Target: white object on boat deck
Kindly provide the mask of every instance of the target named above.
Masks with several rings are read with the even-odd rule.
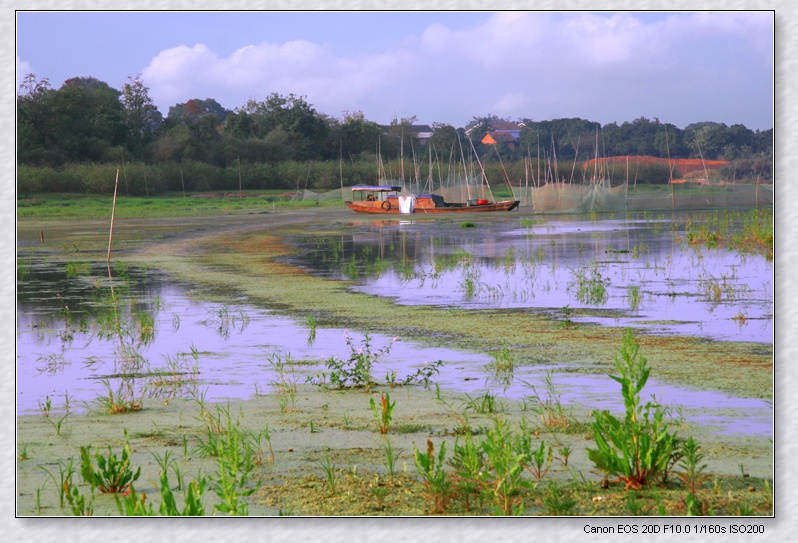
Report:
[[[409,196],[398,196],[399,203],[400,213],[407,214],[413,213],[415,205],[416,198],[413,194]]]

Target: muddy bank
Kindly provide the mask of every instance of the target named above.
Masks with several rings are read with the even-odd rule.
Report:
[[[218,468],[216,458],[203,455],[202,443],[207,440],[208,416],[229,415],[239,428],[263,436],[260,443],[263,454],[251,479],[250,486],[260,479],[261,487],[248,502],[250,515],[305,514],[425,514],[430,507],[413,460],[413,446],[426,451],[428,438],[438,450],[445,441],[450,452],[456,439],[463,440],[466,425],[478,435],[498,418],[517,428],[523,418],[534,432],[535,447],[544,442],[557,456],[539,484],[572,482],[575,475],[593,482],[595,495],[601,495],[601,475],[594,471],[585,450],[595,446],[588,427],[578,421],[589,421],[589,412],[572,411],[573,428],[547,428],[540,417],[519,402],[500,400],[493,413],[477,413],[469,405],[470,397],[418,386],[380,387],[370,392],[327,390],[311,385],[300,385],[289,409],[281,401],[281,394],[271,394],[237,402],[202,406],[196,399],[146,400],[139,412],[116,415],[97,413],[66,418],[57,434],[54,423],[61,414],[23,416],[17,419],[17,515],[69,515],[69,506],[60,508],[58,487],[63,469],[73,458],[76,469],[72,482],[88,495],[88,486],[81,484],[79,447],[88,446],[107,454],[109,445],[118,456],[128,432],[132,465],[143,468],[135,490],[146,493],[154,503],[159,502],[159,459],[171,458],[174,463],[168,474],[177,489],[178,471],[187,482],[201,473],[212,474]],[[721,436],[706,428],[676,424],[673,428],[680,435],[691,435],[699,440],[706,455],[707,469],[724,489],[736,492],[741,484],[752,487],[764,501],[766,490],[762,480],[772,477],[773,464],[767,439]],[[407,510],[375,510],[373,500],[341,509],[325,484],[325,464],[335,468],[336,477],[345,482],[347,476],[385,482],[391,479],[385,450],[388,445],[394,453],[394,476],[406,481],[399,492],[413,496],[417,504]],[[378,399],[385,393],[396,406],[386,434],[381,434],[369,400]],[[98,494],[93,501],[94,515],[119,515],[114,497]],[[298,502],[304,484],[315,484],[320,496],[316,507]],[[215,500],[214,494],[206,491],[205,502],[209,513]],[[566,465],[562,450],[571,449]],[[474,513],[490,514],[489,506]],[[580,512],[601,515],[601,510]],[[749,475],[741,479],[741,468]]]

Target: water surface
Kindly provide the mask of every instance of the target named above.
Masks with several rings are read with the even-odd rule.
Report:
[[[726,341],[773,342],[773,262],[759,256],[726,249],[689,245],[682,240],[684,232],[673,226],[684,223],[681,217],[607,218],[564,217],[534,221],[512,216],[479,221],[470,229],[456,221],[422,220],[375,221],[349,224],[352,234],[325,234],[325,230],[336,231],[340,225],[323,226],[292,240],[304,250],[286,260],[324,277],[355,280],[354,290],[394,299],[398,304],[447,306],[468,309],[500,308],[541,310],[565,318],[575,309],[583,310],[573,320],[642,328],[651,333],[696,335]]]
[[[175,395],[203,394],[207,400],[243,399],[270,392],[277,376],[274,361],[297,360],[288,377],[299,383],[323,370],[328,357],[348,358],[347,334],[358,347],[366,338],[356,330],[318,328],[313,337],[308,323],[247,302],[231,294],[200,290],[194,285],[149,270],[51,261],[31,254],[21,268],[17,284],[17,412],[38,412],[48,396],[56,410],[69,398],[70,410],[96,404],[95,399],[128,386],[147,403]],[[772,266],[753,257],[739,258],[718,251],[699,254],[664,237],[645,233],[653,228],[647,223],[552,221],[542,225],[521,226],[516,218],[461,230],[459,223],[433,222],[355,223],[353,234],[330,236],[325,225],[299,240],[310,256],[299,263],[321,275],[356,278],[355,289],[395,298],[398,303],[433,303],[470,309],[488,307],[557,309],[568,305],[602,310],[584,319],[631,323],[664,331],[667,327],[643,322],[690,310],[690,318],[669,326],[674,329],[702,320],[705,331],[713,331],[712,317],[738,310],[761,311],[761,321],[751,318],[744,327],[725,317],[714,333],[767,339],[769,332],[750,333],[751,328],[772,327],[765,287],[738,287],[749,294],[709,305],[695,289],[703,274],[733,270],[736,284],[753,283],[752,275],[767,274]],[[489,392],[502,398],[525,399],[540,391],[549,370],[564,403],[621,410],[616,382],[603,375],[582,375],[573,367],[519,367],[509,382],[497,377],[490,369],[490,355],[446,348],[434,348],[400,338],[374,368],[374,377],[383,382],[393,371],[399,381],[430,362],[443,361],[440,374],[433,379],[442,387],[473,396]],[[772,405],[765,402],[651,381],[645,392],[664,404],[680,406],[686,419],[715,427],[722,433],[772,435]],[[568,285],[579,266],[597,267],[608,280],[606,301],[579,301]],[[630,310],[622,294],[630,276],[645,294],[639,308]],[[468,295],[459,286],[469,274],[477,274],[479,287]],[[678,293],[673,308],[658,308],[671,284]],[[375,350],[391,345],[394,338],[376,334],[371,340]],[[152,381],[158,371],[164,373],[161,381]],[[648,247],[634,256],[633,247]]]

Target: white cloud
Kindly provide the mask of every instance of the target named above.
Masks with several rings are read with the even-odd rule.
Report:
[[[651,29],[646,27],[631,14],[617,14],[609,17],[590,14],[583,14],[571,19],[565,20],[562,25],[563,39],[572,45],[568,60],[575,65],[584,60],[589,67],[600,68],[631,62],[650,52],[652,43],[656,43],[656,40],[652,40]]]
[[[408,36],[391,50],[364,50],[360,55],[336,55],[328,45],[305,40],[245,45],[223,59],[203,44],[177,47],[160,52],[141,74],[161,110],[192,98],[214,97],[227,108],[242,107],[248,99],[262,100],[272,92],[303,95],[320,111],[334,116],[344,110],[363,110],[367,117],[384,123],[394,116],[418,115],[421,122],[439,121],[464,124],[470,117],[491,113],[506,117],[554,118],[553,114],[587,117],[603,122],[631,120],[646,110],[658,111],[664,102],[683,109],[685,78],[702,78],[706,85],[715,84],[704,72],[711,66],[715,74],[741,68],[722,48],[733,42],[736,51],[746,51],[750,43],[772,44],[772,27],[767,15],[736,13],[727,14],[681,13],[653,19],[633,13],[538,12],[503,12],[488,16],[481,24],[457,29],[439,23],[428,26],[419,37]],[[696,97],[694,106],[713,106],[713,87],[705,86],[706,95]],[[625,108],[634,112],[627,118],[602,118]],[[767,61],[767,51],[755,57]]]
[[[412,72],[412,59],[406,51],[366,54],[360,58],[334,57],[328,48],[303,40],[297,40],[279,44],[264,43],[240,48],[226,58],[220,58],[203,44],[190,47],[184,45],[160,52],[143,71],[142,76],[157,103],[171,105],[196,97],[211,97],[220,92],[234,97],[239,101],[230,107],[243,106],[247,98],[262,99],[272,92],[306,95],[329,102],[349,98],[355,99],[368,93],[377,92]]]

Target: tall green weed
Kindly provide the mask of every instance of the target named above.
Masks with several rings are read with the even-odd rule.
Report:
[[[625,416],[621,421],[607,410],[595,411],[592,425],[596,448],[587,450],[589,458],[597,468],[610,476],[617,476],[627,489],[640,489],[658,475],[665,475],[675,456],[679,454],[680,442],[675,433],[669,432],[669,423],[666,419],[666,410],[660,405],[652,401],[641,404],[640,394],[648,380],[650,373],[646,358],[639,353],[639,345],[631,330],[627,329],[620,351],[615,355],[615,365],[618,375],[609,376],[620,384],[625,408]]]

